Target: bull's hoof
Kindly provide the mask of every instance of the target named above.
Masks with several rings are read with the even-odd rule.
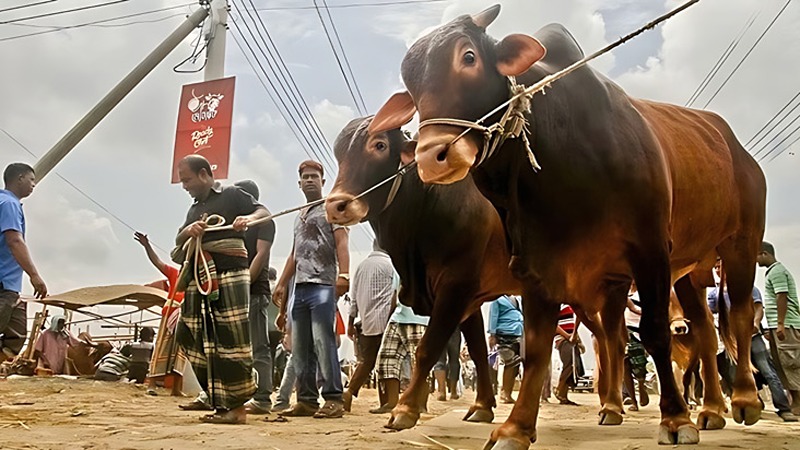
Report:
[[[698,427],[702,430],[717,430],[722,429],[726,426],[726,421],[724,417],[712,411],[703,411],[699,413],[697,419],[697,423]]]
[[[531,444],[509,437],[502,437],[496,440],[490,439],[484,444],[483,450],[527,450]],[[536,439],[535,435],[530,439],[530,443],[534,443]]]
[[[669,426],[662,424],[659,427],[658,445],[678,445],[699,444],[699,429],[693,424],[687,424],[679,426],[676,431],[672,431]]]
[[[761,418],[761,407],[748,405],[744,406],[734,404],[732,407],[732,414],[733,418],[736,423],[743,423],[746,425],[753,425]]]
[[[391,417],[388,422],[385,426],[385,428],[396,430],[401,430],[413,428],[416,424],[419,417],[418,415],[415,416],[409,413],[404,412],[400,413],[395,413],[393,412]]]
[[[464,420],[469,422],[490,423],[494,420],[494,415],[491,409],[475,409],[474,411],[468,412],[464,419]]]
[[[623,416],[618,412],[610,410],[600,410],[598,424],[604,426],[608,425],[610,426],[615,425],[619,425],[623,423]]]
[[[396,430],[401,430],[413,428],[416,425],[417,421],[414,417],[406,414],[399,414],[391,417],[385,428]]]

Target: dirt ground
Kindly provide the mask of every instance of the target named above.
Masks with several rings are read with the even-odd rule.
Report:
[[[130,384],[56,378],[35,378],[13,377],[0,380],[0,448],[5,449],[288,449],[470,449],[481,448],[492,428],[505,419],[511,409],[509,405],[500,405],[496,411],[495,424],[469,424],[460,420],[474,395],[469,389],[461,400],[444,402],[429,401],[430,414],[423,415],[420,425],[410,431],[394,432],[382,429],[387,417],[369,414],[368,409],[376,404],[376,391],[367,389],[354,401],[353,412],[340,419],[290,418],[288,423],[265,423],[262,416],[249,416],[247,426],[206,425],[198,422],[198,413],[179,411],[176,405],[186,399],[170,397],[163,390],[156,396],[147,395],[143,387]],[[638,412],[629,412],[623,426],[601,427],[596,424],[597,398],[592,394],[572,394],[573,399],[583,406],[542,405],[538,429],[539,441],[531,448],[546,449],[660,449],[655,440],[658,417],[657,401]],[[784,424],[773,412],[765,412],[760,422],[751,428],[736,424],[729,418],[725,430],[702,432],[699,448],[762,449],[800,449],[800,424]]]

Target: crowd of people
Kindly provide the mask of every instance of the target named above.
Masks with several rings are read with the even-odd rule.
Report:
[[[259,202],[259,187],[249,179],[226,187],[215,180],[208,160],[194,154],[178,162],[180,183],[193,199],[171,255],[176,266],[159,259],[144,233],[136,233],[133,238],[142,245],[150,261],[167,279],[154,285],[165,290],[171,300],[162,313],[172,319],[175,338],[192,367],[203,392],[181,409],[211,412],[200,419],[207,423],[244,424],[247,415],[277,412],[287,417],[341,418],[350,408],[364,386],[376,380],[379,402],[370,412],[378,414],[390,412],[397,404],[429,319],[397,301],[401,282],[389,256],[375,240],[371,254],[358,265],[351,280],[348,228],[329,224],[319,200],[323,198],[324,168],[316,161],[305,161],[298,167],[298,186],[311,206],[302,209],[294,221],[292,247],[280,276],[268,265],[277,231],[266,207]],[[751,362],[770,393],[771,400],[783,421],[793,422],[800,411],[800,306],[793,277],[776,258],[775,246],[764,241],[757,264],[767,269],[763,294],[754,286],[755,316],[753,327]],[[5,189],[0,191],[0,347],[7,358],[19,354],[27,335],[25,303],[20,300],[23,272],[28,274],[37,299],[48,293],[25,244],[25,221],[20,201],[31,194],[36,183],[33,167],[15,162],[4,170]],[[520,376],[524,352],[523,304],[520,297],[506,294],[490,303],[487,331],[491,372],[500,403],[514,403],[513,391]],[[562,367],[554,390],[547,376],[541,399],[548,402],[552,393],[560,404],[575,405],[568,394],[584,377],[584,345],[579,335],[580,323],[570,305],[562,305],[553,345]],[[629,336],[624,359],[623,395],[630,411],[649,404],[647,356],[639,334],[641,306],[635,284],[631,286],[625,318]],[[144,383],[154,350],[155,330],[142,328],[136,341],[106,354],[97,364],[94,379],[109,381],[125,379]],[[459,399],[464,386],[475,386],[474,364],[463,350],[461,332],[453,333],[431,375],[431,390],[438,401]],[[54,316],[35,344],[34,363],[54,373],[62,373],[68,347],[79,342],[67,329],[64,316]],[[355,343],[357,362],[349,378],[344,376],[338,350],[344,333]],[[735,366],[721,345],[718,357],[720,377],[730,394]],[[719,284],[708,292],[708,307],[715,316],[729,301],[726,290],[721,299]],[[350,308],[346,323],[339,316],[338,301],[348,291]],[[217,230],[222,222],[232,227]],[[715,267],[719,279],[722,262]]]

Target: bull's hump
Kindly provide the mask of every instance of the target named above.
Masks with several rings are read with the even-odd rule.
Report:
[[[558,23],[550,23],[533,34],[543,45],[546,48],[547,52],[542,62],[560,69],[564,68],[578,61],[584,57],[584,53],[580,46],[576,40],[566,27]]]

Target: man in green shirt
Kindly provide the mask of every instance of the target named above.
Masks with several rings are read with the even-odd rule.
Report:
[[[761,251],[757,258],[758,266],[767,267],[764,294],[764,312],[769,329],[767,334],[777,371],[785,388],[789,390],[792,398],[792,409],[794,413],[800,413],[800,305],[794,279],[787,269],[776,259],[774,246],[767,242],[762,242]]]

